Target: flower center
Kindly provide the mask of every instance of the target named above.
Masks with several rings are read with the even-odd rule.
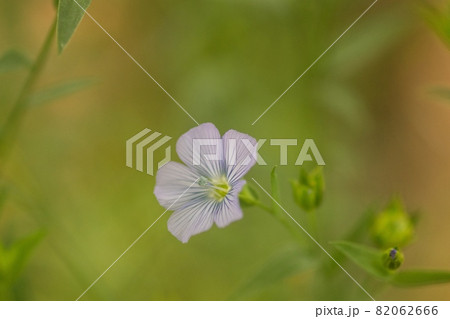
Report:
[[[213,199],[219,202],[223,201],[227,194],[230,192],[231,188],[226,177],[224,176],[218,176],[220,177],[216,177],[208,179],[204,177],[200,177],[199,185],[204,186],[208,188],[208,196]]]

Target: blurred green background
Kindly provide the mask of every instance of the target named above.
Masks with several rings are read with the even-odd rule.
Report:
[[[426,22],[419,1],[379,1],[255,126],[251,124],[369,5],[370,1],[332,0],[250,0],[144,1],[94,0],[88,11],[200,122],[213,122],[222,133],[232,128],[259,138],[313,138],[324,158],[327,187],[324,205],[318,212],[318,223],[325,248],[330,248],[327,241],[340,239],[368,207],[382,205],[394,193],[402,195],[408,208],[420,210],[421,218],[415,242],[406,250],[404,267],[450,269],[450,257],[448,253],[450,214],[450,102],[433,93],[438,88],[450,86],[450,63],[448,47]],[[29,110],[9,160],[2,164],[4,180],[13,184],[0,216],[0,238],[5,245],[38,230],[46,232],[14,286],[13,298],[21,300],[75,300],[164,210],[153,197],[154,178],[125,166],[125,141],[146,127],[173,137],[172,143],[195,124],[86,16],[67,49],[59,56],[55,45],[37,90],[44,90],[68,81],[93,82],[88,88]],[[256,208],[245,209],[243,219],[223,229],[214,228],[182,244],[166,230],[167,214],[84,296],[83,300],[228,300],[242,283],[274,254],[292,241],[289,233],[268,214]],[[14,48],[35,57],[55,16],[52,0],[0,1],[0,53]],[[253,300],[296,300],[315,298],[306,287],[314,281],[314,271],[288,278],[242,298]],[[450,285],[411,289],[388,288],[376,297],[382,299],[450,300]],[[24,70],[0,74],[0,117],[2,122],[8,113],[28,72]],[[288,181],[298,175],[298,167],[292,165],[300,149],[293,147],[289,158],[291,165],[279,168],[283,205],[301,222],[307,218],[293,203]],[[278,148],[265,145],[261,153],[270,166],[253,168],[249,175],[269,186],[270,167],[278,163]],[[342,289],[353,290],[352,298],[366,298],[350,280],[344,279]],[[349,271],[359,280],[365,276],[349,264]]]

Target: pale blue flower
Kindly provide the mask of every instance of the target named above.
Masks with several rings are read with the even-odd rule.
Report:
[[[176,149],[178,155],[185,165],[171,161],[158,170],[154,193],[161,206],[175,211],[168,220],[168,228],[170,232],[185,244],[191,236],[205,231],[211,228],[214,222],[218,227],[222,228],[243,217],[239,202],[238,195],[245,183],[242,178],[256,162],[256,140],[248,135],[230,129],[222,137],[216,127],[211,123],[204,123],[190,130],[178,139]],[[199,155],[197,149],[201,150]]]

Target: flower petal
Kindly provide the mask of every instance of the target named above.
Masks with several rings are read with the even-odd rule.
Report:
[[[254,138],[246,134],[233,130],[229,130],[223,135],[224,145],[224,150],[227,174],[228,179],[230,183],[234,183],[244,176],[256,162],[256,158],[257,154],[256,149],[257,142]]]
[[[213,177],[225,174],[222,140],[219,132],[213,123],[204,123],[193,128],[179,138],[176,147],[177,153],[180,158],[186,165],[195,169],[201,175],[207,177]],[[218,159],[207,159],[212,156]],[[196,148],[194,151],[194,143],[196,143]]]
[[[210,201],[200,200],[188,206],[186,206],[175,211],[170,217],[168,221],[168,230],[179,240],[184,243],[188,242],[191,236],[208,230],[212,227],[213,223],[214,210],[216,209],[216,203]]]
[[[175,210],[185,205],[194,200],[198,200],[206,197],[206,190],[197,183],[193,184],[198,178],[197,174],[184,165],[176,162],[169,162],[158,170],[156,178],[156,184],[154,189],[154,193],[160,205],[168,209]]]
[[[218,227],[222,228],[237,220],[241,219],[244,216],[240,207],[238,195],[242,189],[246,182],[245,180],[240,180],[235,184],[230,192],[224,200],[220,205],[214,217],[214,221]]]

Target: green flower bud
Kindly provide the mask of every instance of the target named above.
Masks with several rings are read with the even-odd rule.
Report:
[[[254,206],[258,201],[258,195],[254,189],[247,183],[243,186],[243,187],[239,195],[240,204],[245,207],[247,207]]]
[[[389,205],[382,212],[375,216],[371,229],[371,233],[374,241],[380,248],[395,247],[404,247],[411,242],[414,235],[414,224],[412,219],[406,212],[402,203],[399,199],[393,199]]]
[[[387,268],[391,270],[395,270],[399,268],[402,264],[404,260],[404,254],[399,251],[397,247],[386,250],[383,254],[382,259],[383,265]]]
[[[309,172],[301,168],[300,175],[300,179],[291,181],[292,191],[293,189],[293,195],[296,202],[301,208],[308,212],[318,208],[321,204],[323,199],[323,195],[325,186],[322,169],[321,167],[318,167]]]

